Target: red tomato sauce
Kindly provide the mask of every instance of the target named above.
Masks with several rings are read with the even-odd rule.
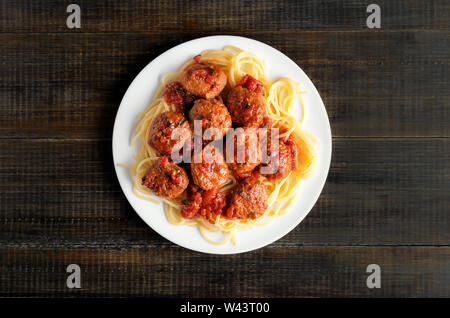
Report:
[[[196,97],[190,93],[186,91],[180,82],[173,82],[166,85],[163,92],[164,102],[171,103],[180,107],[183,108],[193,103]]]
[[[214,77],[209,74],[205,69],[200,69],[192,71],[192,75],[197,78],[204,81],[210,85],[213,86],[214,84]]]
[[[193,58],[196,63],[201,63],[201,55],[200,54],[198,55]]]

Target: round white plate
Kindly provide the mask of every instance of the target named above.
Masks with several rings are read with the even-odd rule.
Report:
[[[141,71],[131,84],[123,98],[116,116],[113,134],[113,156],[116,173],[122,189],[126,197],[136,212],[153,230],[174,243],[189,249],[202,252],[216,254],[228,254],[245,252],[265,246],[281,238],[299,224],[313,207],[319,196],[325,183],[329,168],[331,157],[331,134],[329,122],[325,107],[316,89],[311,81],[299,66],[281,52],[261,42],[243,37],[231,36],[211,36],[193,40],[179,45],[167,51],[156,58]],[[302,90],[307,92],[304,96],[306,111],[305,127],[320,143],[318,154],[318,163],[311,177],[302,181],[302,188],[299,196],[286,214],[277,218],[267,226],[258,226],[248,230],[237,231],[238,244],[228,243],[224,245],[214,245],[205,241],[196,227],[171,225],[167,220],[164,213],[162,204],[155,204],[139,198],[132,193],[133,176],[129,170],[117,165],[122,164],[130,165],[134,163],[133,155],[137,152],[136,147],[131,147],[130,143],[138,121],[138,114],[145,110],[152,99],[154,93],[161,83],[161,79],[164,74],[175,71],[184,63],[206,49],[221,49],[227,45],[232,45],[253,53],[266,61],[268,79],[273,80],[283,77],[288,77],[300,83]]]

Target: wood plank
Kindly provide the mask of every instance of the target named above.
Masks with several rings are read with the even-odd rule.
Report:
[[[68,297],[83,296],[173,296],[189,298],[194,297],[354,297],[448,297],[450,293],[450,247],[283,247],[269,247],[242,254],[222,256],[197,253],[178,247],[159,247],[123,249],[87,249],[81,248],[56,250],[45,248],[2,248],[0,250],[0,296],[43,296],[48,297],[63,296]],[[74,263],[81,266],[81,289],[67,289],[66,284],[66,266]],[[381,289],[370,289],[366,287],[367,265],[376,263],[381,267]]]
[[[82,7],[82,29],[69,31],[65,24],[67,3],[54,0],[18,1],[5,0],[0,5],[0,150],[0,296],[161,296],[208,297],[450,297],[449,185],[450,129],[448,124],[450,68],[449,26],[450,1],[377,1],[382,9],[382,30],[366,29],[366,2],[356,0],[282,1],[141,1],[76,1]],[[332,165],[325,189],[309,216],[288,235],[267,247],[249,253],[227,256],[199,254],[179,247],[164,239],[144,224],[126,201],[115,176],[111,155],[111,133],[116,110],[126,89],[136,75],[148,62],[167,49],[190,39],[213,34],[243,35],[262,41],[284,52],[305,70],[320,91],[328,111],[334,136]],[[80,263],[82,270],[82,290],[66,289],[66,265]],[[371,290],[366,287],[366,266],[374,262],[382,267],[382,289]]]
[[[54,0],[50,1],[38,0],[33,1],[19,0],[2,1],[0,8],[0,32],[162,32],[208,32],[223,33],[263,30],[271,31],[309,29],[324,30],[337,29],[342,30],[367,29],[366,23],[368,2],[359,0],[343,0],[275,1],[265,0],[253,1],[249,0],[239,1],[209,1],[205,0],[193,1],[176,0],[172,1],[146,1],[138,0],[130,1],[110,0],[96,1],[80,0],[76,2],[81,6],[82,18],[81,30],[67,29],[65,22],[68,16],[65,9],[69,3]],[[381,7],[382,29],[448,29],[450,25],[448,18],[450,6],[447,0],[422,1],[418,0],[400,1],[380,0],[376,2]]]
[[[450,244],[449,218],[450,156],[450,139],[445,138],[393,139],[334,139],[333,158],[327,183],[321,197],[305,220],[289,234],[271,245],[279,247],[310,245],[430,245],[437,246]],[[113,170],[111,154],[111,140],[84,140],[2,139],[0,145],[0,245],[5,247],[40,246],[59,248],[89,247],[94,248],[124,248],[150,246],[169,246],[173,245],[150,229],[135,213],[122,193]]]
[[[288,31],[280,32],[249,33],[248,36],[264,41],[285,53],[300,65],[310,77],[322,95],[331,120],[333,135],[337,137],[432,136],[450,136],[450,128],[448,124],[450,68],[449,57],[450,50],[448,32],[444,31],[396,32],[317,32]],[[205,34],[120,34],[0,34],[0,50],[4,62],[0,64],[0,138],[33,137],[84,138],[110,138],[115,114],[128,85],[140,70],[155,57],[172,46]]]

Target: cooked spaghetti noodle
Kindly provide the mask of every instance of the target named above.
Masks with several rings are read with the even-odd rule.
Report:
[[[263,215],[255,219],[229,219],[218,215],[214,224],[200,216],[190,219],[184,219],[180,213],[182,202],[186,197],[185,193],[176,199],[158,198],[163,201],[165,213],[168,221],[174,225],[182,225],[197,226],[202,236],[209,242],[213,244],[224,244],[230,241],[237,243],[235,233],[236,229],[247,229],[253,226],[264,225],[269,223],[276,217],[284,214],[291,205],[300,190],[301,180],[308,177],[313,170],[318,143],[315,138],[305,131],[302,125],[305,118],[305,109],[301,94],[306,93],[300,90],[299,84],[288,78],[282,78],[272,83],[267,79],[265,63],[251,52],[247,52],[232,46],[228,46],[220,50],[208,50],[201,53],[201,61],[222,67],[227,75],[229,85],[233,87],[238,84],[242,77],[247,74],[262,82],[266,94],[266,111],[275,128],[280,128],[280,138],[287,138],[292,136],[298,150],[296,161],[298,167],[282,179],[276,180],[265,179],[264,183],[268,196],[268,207]],[[175,106],[166,102],[163,97],[163,90],[166,84],[178,80],[183,72],[195,62],[191,59],[176,72],[167,74],[162,78],[162,82],[155,94],[153,100],[146,110],[139,115],[140,119],[136,129],[136,133],[131,143],[139,142],[139,150],[135,157],[136,163],[128,168],[132,170],[134,177],[133,191],[138,197],[156,203],[155,196],[149,189],[142,184],[142,178],[152,162],[160,157],[159,153],[148,144],[150,125],[153,119],[162,112],[175,110]],[[236,185],[237,181],[230,175],[229,181],[218,190],[227,194]],[[291,113],[298,96],[301,108],[301,119],[299,120]],[[225,234],[225,238],[220,241],[213,240],[208,236],[208,232],[221,232]]]

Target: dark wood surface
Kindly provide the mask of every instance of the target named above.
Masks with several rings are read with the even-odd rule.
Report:
[[[446,297],[450,296],[450,195],[449,85],[450,81],[450,1],[377,1],[382,10],[382,29],[367,29],[365,22],[368,2],[360,1],[117,1],[77,1],[82,11],[82,29],[70,30],[65,26],[67,1],[19,1],[0,3],[0,239],[0,296],[64,296],[303,297]],[[306,219],[285,237],[264,248],[244,254],[225,256],[201,254],[176,246],[151,230],[135,213],[122,194],[113,169],[111,146],[112,124],[121,99],[131,81],[148,62],[169,48],[190,39],[213,34],[242,35],[262,41],[284,52],[306,72],[319,90],[327,109],[333,133],[333,156],[329,176],[322,195]],[[78,263],[82,270],[82,289],[68,289],[65,284],[67,264]],[[373,290],[366,287],[366,266],[373,263],[380,264],[382,272],[382,288]]]

